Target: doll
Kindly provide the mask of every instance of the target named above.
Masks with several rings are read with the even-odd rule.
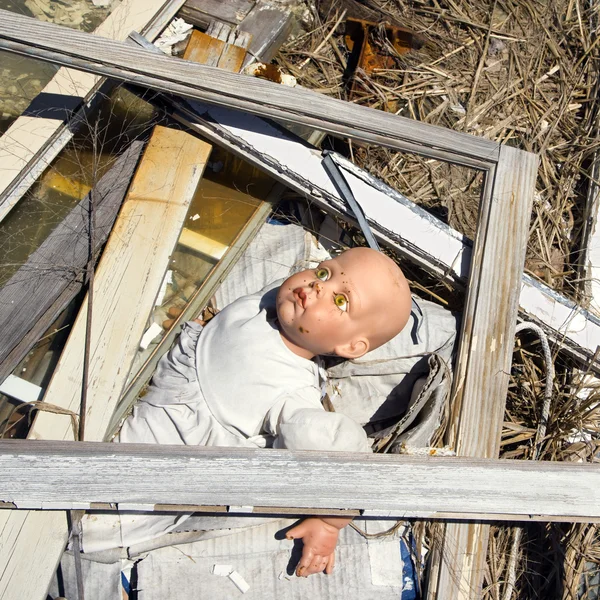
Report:
[[[325,411],[321,404],[321,386],[318,366],[313,359],[320,355],[335,355],[349,359],[358,358],[390,340],[404,328],[410,316],[411,298],[407,281],[398,266],[388,256],[368,248],[353,248],[311,269],[292,275],[278,287],[239,299],[227,306],[207,324],[201,321],[186,324],[176,345],[160,362],[147,394],[139,401],[121,429],[118,441],[125,442],[267,447],[322,451],[336,450],[370,452],[370,446],[363,428],[344,415]],[[288,538],[302,538],[304,547],[296,574],[304,576],[323,571],[330,573],[334,565],[334,551],[340,529],[350,523],[350,518],[307,518],[286,533]]]

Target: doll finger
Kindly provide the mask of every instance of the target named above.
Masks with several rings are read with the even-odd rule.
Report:
[[[311,574],[320,573],[324,571],[326,567],[328,559],[320,555],[315,555],[312,560],[310,565],[305,571],[307,575]]]
[[[332,553],[329,558],[325,569],[325,573],[329,575],[333,572],[335,565],[335,553]]]
[[[290,540],[291,539],[301,538],[303,534],[301,528],[301,524],[292,528],[286,532],[286,539]]]
[[[179,317],[183,311],[182,307],[172,306],[168,309],[167,313],[169,317],[175,318]]]
[[[296,573],[297,576],[302,576],[306,577],[310,572],[310,566],[313,561],[314,556],[312,552],[305,547],[297,568]]]

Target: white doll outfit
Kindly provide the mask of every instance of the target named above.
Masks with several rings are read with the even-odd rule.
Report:
[[[119,437],[119,442],[227,446],[266,447],[294,449],[369,452],[370,446],[363,428],[344,414],[326,412],[321,405],[321,386],[317,363],[295,355],[284,343],[276,325],[275,300],[277,287],[267,291],[240,298],[221,311],[205,328],[194,322],[186,324],[176,345],[160,362],[147,393],[136,405],[132,414],[123,425]]]

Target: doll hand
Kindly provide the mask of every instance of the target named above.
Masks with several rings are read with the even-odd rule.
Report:
[[[335,562],[335,548],[338,538],[339,528],[325,522],[321,519],[314,517],[303,520],[299,525],[288,531],[286,535],[287,539],[293,539],[302,538],[303,542],[302,556],[295,571],[297,576],[306,577],[311,574],[318,573],[324,571],[328,574],[332,572]]]

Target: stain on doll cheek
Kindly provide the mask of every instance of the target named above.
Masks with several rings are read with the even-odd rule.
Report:
[[[308,335],[309,331],[305,329],[301,326],[300,325],[299,330],[302,333],[307,333]]]

